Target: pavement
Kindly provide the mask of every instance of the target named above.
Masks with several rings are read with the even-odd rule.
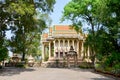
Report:
[[[67,69],[69,68],[28,68],[24,69],[18,68],[6,68],[2,70],[0,70],[0,80],[120,80],[120,79],[106,75],[96,73],[92,70],[90,69],[86,69],[72,68]]]

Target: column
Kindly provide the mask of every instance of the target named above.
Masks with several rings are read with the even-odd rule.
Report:
[[[68,51],[70,48],[70,40],[68,40]]]
[[[79,39],[77,42],[77,53],[79,59]]]
[[[45,50],[45,46],[42,42],[42,62],[46,61],[43,59],[45,59],[45,55],[44,50]]]
[[[60,40],[58,40],[59,45],[58,50],[59,51],[58,54],[58,58],[60,58]]]
[[[82,40],[81,52],[81,57],[85,56],[84,55],[84,46],[83,48],[84,44]]]
[[[63,38],[63,56],[65,56],[65,40]]]
[[[88,50],[87,55],[89,61],[90,54],[90,50],[88,46]]]
[[[58,40],[58,47],[60,47],[60,40]]]
[[[75,50],[74,44],[74,40],[72,40],[73,49]]]
[[[53,41],[54,45],[54,55],[52,56],[56,57],[55,48],[56,50],[56,40]]]
[[[65,47],[65,40],[63,40],[63,47]]]
[[[49,60],[51,57],[51,42],[49,42]]]

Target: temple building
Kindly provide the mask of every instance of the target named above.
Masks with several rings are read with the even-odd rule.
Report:
[[[83,57],[84,56],[83,52],[84,52],[83,44],[84,40],[84,36],[82,34],[78,33],[68,25],[54,25],[54,26],[49,28],[49,32],[47,33],[43,33],[41,37],[42,53],[42,60],[44,63],[45,59],[45,58],[48,54],[48,61],[52,59],[63,59],[63,57],[65,57],[68,53],[69,49],[70,51],[70,46],[72,46],[74,50],[75,51],[76,51],[78,59]],[[89,52],[85,54],[87,55],[88,56],[89,56]]]

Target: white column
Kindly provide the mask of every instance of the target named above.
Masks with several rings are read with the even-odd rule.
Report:
[[[58,45],[60,48],[60,40],[58,40]]]
[[[58,58],[60,58],[60,40],[58,40],[59,44],[59,45],[58,52],[59,50],[58,54]]]
[[[68,40],[68,51],[70,48],[70,40]]]
[[[45,58],[45,52],[44,54],[45,50],[44,52],[45,48],[45,46],[42,42],[42,62],[46,61],[44,60]]]
[[[90,50],[88,46],[88,50],[87,54],[88,60],[90,56]]]
[[[75,51],[74,41],[73,39],[72,42],[73,48]]]
[[[63,56],[65,56],[65,40],[63,38]]]
[[[65,47],[65,40],[63,40],[63,47]]]
[[[77,42],[77,53],[79,59],[79,53],[80,55],[79,50],[79,39]]]
[[[81,52],[81,57],[85,56],[84,55],[83,51],[84,53],[84,46],[83,48],[84,44],[82,40]]]
[[[49,42],[49,58],[51,58],[51,42]]]

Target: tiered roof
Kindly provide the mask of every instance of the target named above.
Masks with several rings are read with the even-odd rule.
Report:
[[[71,29],[69,25],[56,25],[54,26],[55,28],[53,29],[58,30],[60,31],[61,29],[63,31],[72,30],[72,27]]]
[[[42,35],[42,39],[44,39],[44,41],[46,37],[46,40],[52,40],[55,38],[80,38],[80,36],[74,29],[69,26],[71,25],[55,25],[54,27],[50,27],[49,29],[49,33],[45,33]]]

